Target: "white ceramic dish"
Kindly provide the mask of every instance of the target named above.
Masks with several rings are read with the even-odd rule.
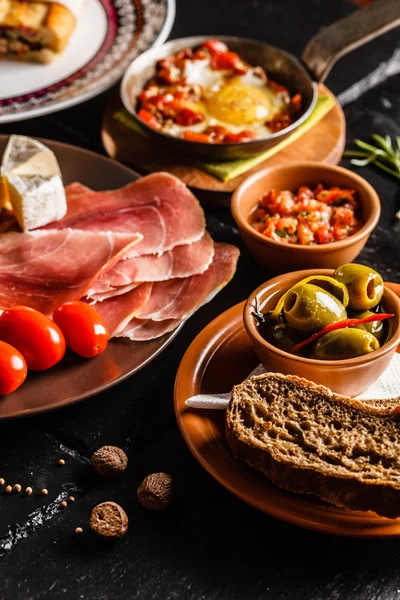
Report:
[[[41,65],[5,60],[0,61],[0,124],[38,116],[66,108],[95,96],[113,85],[122,75],[134,57],[154,45],[163,43],[171,30],[175,15],[175,0],[86,0],[76,27],[70,42],[60,58],[49,65]]]

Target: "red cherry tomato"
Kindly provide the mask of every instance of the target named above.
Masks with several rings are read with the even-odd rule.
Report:
[[[228,46],[224,43],[218,40],[213,39],[209,39],[202,43],[201,45],[203,48],[207,48],[212,54],[218,54],[227,52],[228,48]]]
[[[27,366],[24,358],[18,350],[5,342],[0,341],[0,395],[8,394],[16,390],[25,380],[27,376]]]
[[[45,370],[53,366],[61,360],[64,355],[66,347],[64,336],[56,324],[50,319],[43,314],[31,308],[23,306],[16,306],[4,311],[0,317],[0,340],[4,341],[13,346],[23,355],[29,370]]]
[[[54,311],[53,318],[64,334],[66,341],[68,347],[79,355],[87,358],[91,358],[104,351],[108,343],[109,333],[106,325],[104,321],[97,311],[91,306],[83,302],[77,301],[72,301],[63,304]]]
[[[204,115],[187,108],[184,108],[176,115],[175,122],[176,123],[181,126],[190,126],[204,121],[205,119]]]

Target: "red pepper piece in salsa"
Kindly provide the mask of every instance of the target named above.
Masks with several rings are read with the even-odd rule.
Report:
[[[156,129],[161,129],[161,125],[159,122],[151,113],[144,109],[141,109],[138,114],[138,117],[148,125]]]
[[[211,137],[209,135],[188,130],[183,131],[184,140],[185,139],[189,141],[205,143],[212,143],[213,141]]]

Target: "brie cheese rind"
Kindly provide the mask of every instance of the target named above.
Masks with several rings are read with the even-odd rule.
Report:
[[[29,137],[13,135],[9,141],[3,157],[0,174],[3,182],[1,203],[3,206],[10,205],[23,231],[29,231],[57,220],[63,218],[67,211],[67,203],[59,165],[53,152],[43,144]]]
[[[60,54],[67,44],[75,28],[76,22],[76,17],[67,6],[54,2],[40,1],[0,0],[0,58],[9,58],[44,63],[50,62]]]

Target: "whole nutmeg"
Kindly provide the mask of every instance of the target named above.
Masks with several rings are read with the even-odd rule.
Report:
[[[140,485],[137,491],[137,496],[140,503],[145,507],[151,510],[159,511],[164,509],[172,502],[173,486],[173,481],[171,476],[165,473],[155,473],[147,476]]]
[[[96,472],[100,475],[108,478],[116,476],[121,473],[127,468],[128,460],[127,456],[121,448],[114,446],[103,446],[94,453],[91,458],[91,463]]]
[[[98,535],[108,538],[115,538],[123,536],[126,532],[128,528],[128,518],[122,507],[115,503],[110,501],[99,504],[94,507],[91,513],[89,523],[90,529]]]

